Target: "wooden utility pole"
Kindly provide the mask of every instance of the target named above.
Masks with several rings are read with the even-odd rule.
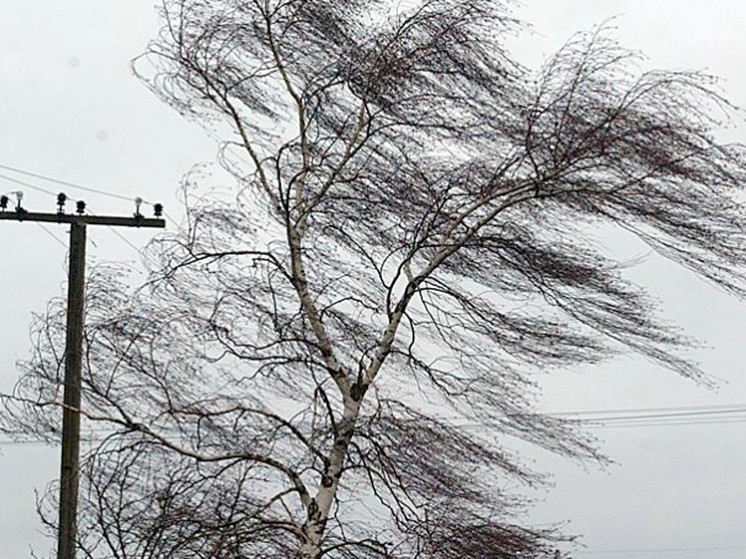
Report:
[[[32,213],[22,208],[20,195],[15,211],[7,211],[8,201],[7,195],[0,197],[0,220],[66,223],[71,225],[70,238],[65,363],[63,420],[60,480],[58,548],[57,559],[75,559],[76,554],[80,432],[81,387],[84,314],[86,225],[95,225],[165,228],[165,221],[160,218],[162,207],[159,203],[155,205],[156,218],[146,218],[139,213],[140,199],[136,200],[136,211],[133,217],[105,216],[85,216],[85,202],[77,201],[76,214],[67,214],[62,210],[67,196],[60,194],[57,199],[58,213]]]
[[[76,554],[75,545],[77,529],[77,512],[79,477],[80,418],[82,357],[82,348],[84,317],[86,224],[72,222],[70,232],[68,287],[65,360],[64,397],[60,478],[58,550],[58,559],[74,559]]]

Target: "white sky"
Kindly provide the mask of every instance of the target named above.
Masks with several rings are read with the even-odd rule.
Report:
[[[181,176],[195,163],[214,160],[215,146],[202,131],[162,104],[130,74],[129,60],[141,52],[158,27],[153,12],[146,3],[69,0],[63,3],[4,0],[0,22],[0,163],[129,196],[164,202],[170,215],[179,216],[175,195]],[[556,471],[556,484],[532,514],[537,522],[568,521],[568,531],[583,534],[587,550],[576,557],[601,557],[734,559],[746,553],[746,483],[743,473],[746,462],[746,423],[607,429],[597,431],[606,452],[620,463],[606,470],[582,467],[543,455],[536,455],[538,469]],[[602,369],[570,373],[546,379],[544,405],[554,411],[682,406],[731,403],[746,404],[746,378],[742,373],[743,333],[746,329],[746,307],[669,264],[651,257],[635,273],[663,302],[667,315],[712,347],[697,353],[707,370],[724,381],[718,392],[705,390],[638,360],[619,361]],[[746,4],[732,0],[606,0],[536,0],[519,8],[516,15],[534,24],[534,33],[515,42],[520,59],[531,64],[558,47],[573,33],[614,16],[622,44],[646,52],[651,67],[702,69],[724,77],[727,96],[746,107],[746,74],[742,61],[746,50]],[[16,377],[14,361],[27,356],[30,312],[42,311],[49,297],[60,294],[66,268],[66,249],[52,234],[67,244],[66,228],[54,225],[46,231],[34,223],[0,222],[0,287],[3,305],[0,314],[0,389],[9,390]],[[27,557],[32,542],[42,554],[50,544],[39,537],[33,492],[57,476],[58,450],[34,446],[0,444],[0,475],[3,499],[0,508],[0,556]],[[110,230],[89,228],[89,252],[97,259],[137,260],[136,251]],[[134,203],[65,189],[70,196],[84,198],[95,213],[127,214],[134,210]],[[24,188],[27,209],[54,212],[54,197]],[[125,239],[140,247],[153,232],[120,230]],[[0,178],[0,192],[20,188]],[[32,183],[56,192],[60,187],[31,179]],[[746,140],[743,126],[728,136]],[[624,245],[621,249],[639,255],[639,249]],[[22,177],[0,169],[0,175]]]

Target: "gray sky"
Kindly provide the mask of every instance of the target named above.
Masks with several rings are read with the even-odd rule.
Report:
[[[164,202],[170,216],[180,216],[175,196],[181,176],[195,163],[214,160],[215,146],[197,126],[182,119],[131,76],[129,60],[141,52],[157,30],[155,15],[146,3],[69,0],[63,3],[4,0],[0,26],[0,164],[28,170],[125,196]],[[746,515],[746,423],[597,429],[604,451],[619,463],[603,471],[536,454],[537,469],[556,471],[556,485],[531,514],[537,523],[567,521],[569,532],[583,534],[587,550],[577,557],[606,557],[731,559],[744,556],[746,541],[742,522]],[[696,352],[706,369],[723,381],[719,390],[709,391],[636,359],[620,360],[600,369],[577,371],[542,379],[545,409],[564,411],[734,404],[746,404],[746,378],[742,373],[743,333],[746,329],[746,307],[672,265],[651,256],[633,273],[661,299],[667,316],[712,347]],[[616,15],[617,34],[624,45],[647,53],[649,67],[702,69],[723,77],[726,96],[746,107],[746,74],[742,68],[746,44],[746,5],[734,0],[693,1],[689,0],[540,0],[520,6],[516,15],[534,24],[533,33],[514,41],[520,59],[533,64],[562,44],[571,34]],[[66,228],[57,225],[43,229],[38,224],[2,222],[0,226],[2,311],[0,315],[0,389],[9,390],[16,376],[14,362],[27,356],[30,313],[42,311],[49,297],[61,294],[65,274]],[[35,446],[0,444],[0,476],[4,500],[0,505],[0,552],[3,557],[28,557],[31,542],[43,553],[50,544],[38,536],[39,524],[34,511],[34,492],[58,475],[58,450]],[[89,251],[97,260],[137,260],[136,250],[110,230],[89,228]],[[124,200],[63,188],[72,197],[85,199],[94,213],[130,214],[135,205]],[[37,211],[54,211],[54,197],[0,179],[0,191],[25,190],[24,206]],[[626,258],[647,254],[639,245],[609,240]],[[146,242],[152,232],[123,230],[119,233],[137,247]],[[58,192],[61,187],[0,169],[0,173]],[[725,132],[727,138],[746,140],[746,127]]]

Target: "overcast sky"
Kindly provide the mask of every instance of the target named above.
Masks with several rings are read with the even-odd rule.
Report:
[[[180,216],[175,196],[181,176],[195,163],[214,160],[215,144],[195,125],[186,121],[160,102],[132,76],[128,63],[157,32],[157,20],[148,3],[70,0],[64,3],[3,0],[0,28],[0,165],[48,175],[130,198],[137,196],[164,203],[170,216]],[[603,471],[536,454],[536,468],[556,472],[556,485],[531,514],[536,523],[567,521],[567,531],[584,535],[585,550],[576,557],[603,557],[732,559],[746,554],[746,479],[746,422],[596,429],[604,451],[619,463]],[[620,360],[600,369],[576,371],[544,379],[543,407],[553,412],[746,404],[746,379],[742,371],[746,307],[658,258],[649,255],[633,274],[660,298],[668,317],[711,346],[696,353],[706,369],[722,382],[718,391],[706,390],[638,359]],[[616,34],[624,45],[647,53],[649,67],[705,70],[723,77],[726,95],[746,107],[746,76],[743,58],[746,51],[746,5],[734,0],[605,0],[540,0],[518,7],[516,14],[534,25],[532,32],[513,42],[521,60],[532,65],[561,45],[573,33],[615,16]],[[49,297],[61,294],[66,270],[66,227],[0,221],[0,286],[3,304],[0,314],[0,389],[10,390],[16,377],[15,362],[28,356],[30,313],[42,311]],[[3,500],[0,504],[0,554],[4,557],[28,557],[31,543],[43,553],[51,545],[37,535],[40,527],[34,511],[34,492],[58,475],[58,449],[0,443],[0,472]],[[137,261],[137,248],[152,235],[152,231],[118,231],[128,242],[109,230],[90,228],[89,249],[92,259]],[[72,198],[84,198],[93,212],[127,215],[134,210],[134,202],[65,188]],[[54,197],[0,178],[0,193],[23,189],[25,206],[30,210],[54,211]],[[627,258],[647,255],[642,246],[613,238],[608,242]],[[0,168],[0,174],[56,192],[62,187]],[[724,132],[724,138],[746,140],[745,127]]]

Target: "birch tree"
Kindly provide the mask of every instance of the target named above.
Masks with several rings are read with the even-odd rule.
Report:
[[[147,249],[152,279],[135,294],[116,286],[111,274],[93,285],[88,306],[84,414],[89,426],[104,434],[85,459],[80,549],[89,557],[332,558],[452,559],[553,557],[560,534],[521,523],[522,498],[509,487],[542,483],[543,475],[525,467],[509,441],[520,440],[577,460],[601,460],[593,441],[576,425],[534,410],[537,372],[596,364],[627,351],[688,377],[702,380],[702,371],[685,357],[692,340],[660,319],[655,302],[624,275],[625,267],[593,240],[599,231],[618,230],[739,297],[744,295],[744,150],[717,142],[715,132],[736,114],[711,77],[693,72],[643,71],[640,56],[617,45],[606,28],[576,35],[536,72],[520,66],[505,50],[505,38],[520,29],[499,0],[420,0],[398,4],[370,0],[163,0],[161,33],[134,66],[141,78],[159,97],[221,141],[220,162],[235,180],[235,188],[219,188],[197,170],[185,178],[186,221]],[[59,404],[60,325],[54,308],[37,326],[38,349],[15,393],[16,418],[23,408],[29,431],[51,433]]]

